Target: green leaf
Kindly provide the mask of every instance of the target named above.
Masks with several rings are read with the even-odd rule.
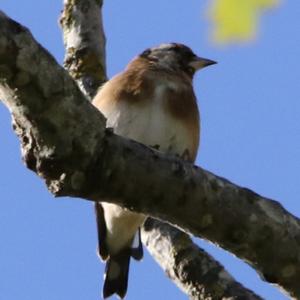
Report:
[[[213,23],[213,30],[212,34],[213,38],[216,42],[226,44],[224,43],[247,41],[252,39],[256,36],[259,18],[263,10],[272,8],[278,4],[279,0],[214,0],[211,8],[209,12],[209,16]]]

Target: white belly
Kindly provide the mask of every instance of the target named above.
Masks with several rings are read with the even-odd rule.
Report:
[[[162,101],[156,100],[158,101],[149,102],[149,105],[139,105],[127,103],[116,103],[118,107],[110,111],[103,111],[103,112],[107,119],[107,126],[114,128],[115,133],[137,141],[151,147],[157,147],[161,151],[181,155],[186,149],[190,149],[192,147],[189,135],[185,126],[181,122],[165,112]]]
[[[105,202],[102,202],[106,224],[107,233],[106,238],[106,244],[108,245],[110,254],[116,253],[126,245],[132,243],[133,238],[139,227],[144,221],[146,217],[142,214],[138,214],[122,208],[117,205]]]

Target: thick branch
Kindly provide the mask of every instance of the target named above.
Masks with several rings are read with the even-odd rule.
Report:
[[[22,142],[22,152],[24,160],[29,168],[45,179],[54,188],[56,180],[74,175],[73,179],[78,183],[78,177],[81,171],[86,169],[93,159],[93,154],[99,150],[98,143],[104,134],[105,120],[96,108],[90,105],[75,83],[65,70],[57,64],[51,55],[35,42],[29,31],[17,23],[9,19],[2,13],[0,17],[0,97],[12,113],[15,129]],[[73,172],[68,175],[64,172]],[[82,136],[85,143],[82,143]]]
[[[90,99],[92,99],[97,89],[102,83],[106,81],[105,50],[105,37],[103,27],[102,15],[100,12],[103,2],[102,0],[65,0],[64,9],[60,21],[63,30],[65,47],[66,49],[65,66],[69,71],[71,75],[77,82],[83,93]]]
[[[175,282],[180,289],[188,295],[190,299],[194,300],[203,299],[262,299],[235,281],[233,277],[226,271],[222,265],[217,262],[203,250],[194,244],[189,236],[183,232],[169,225],[150,218],[148,218],[143,228],[143,240],[151,254],[160,265],[168,276]]]
[[[285,210],[276,202],[262,197],[247,189],[239,187],[226,180],[176,158],[167,156],[140,144],[115,135],[105,130],[102,115],[87,102],[71,79],[40,46],[35,43],[31,35],[18,24],[0,15],[0,96],[11,111],[16,121],[18,133],[22,140],[24,158],[28,166],[45,179],[50,190],[57,195],[68,195],[94,200],[108,198],[125,207],[168,221],[195,235],[211,240],[248,262],[268,281],[279,284],[295,297],[300,297],[299,279],[300,275],[300,221]]]

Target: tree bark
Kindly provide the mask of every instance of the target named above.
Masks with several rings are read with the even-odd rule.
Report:
[[[82,92],[91,100],[94,96],[99,86],[106,81],[105,44],[105,36],[103,28],[103,22],[100,10],[103,4],[103,0],[66,0],[60,21],[63,31],[64,42],[66,50],[64,65],[71,75],[77,82]]]
[[[171,278],[177,286],[193,300],[204,299],[262,299],[236,281],[224,268],[221,264],[199,247],[194,244],[189,236],[183,232],[165,223],[149,218],[148,218],[144,225],[142,233],[143,241],[146,245],[150,253],[163,269],[169,278]]]
[[[57,196],[74,196],[96,201],[100,199],[109,199],[122,206],[171,223],[194,235],[207,239],[217,244],[248,262],[268,281],[279,285],[295,297],[300,297],[300,250],[300,221],[288,212],[278,203],[260,196],[249,190],[238,186],[205,170],[182,161],[176,157],[170,157],[133,141],[115,135],[109,130],[105,129],[105,121],[102,115],[87,101],[71,78],[40,45],[36,43],[28,31],[1,13],[0,21],[0,97],[11,112],[15,122],[15,129],[21,140],[24,160],[28,167],[44,178],[50,191]]]

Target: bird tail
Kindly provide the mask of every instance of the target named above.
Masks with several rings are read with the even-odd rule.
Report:
[[[126,296],[128,281],[128,277],[130,258],[131,255],[129,251],[124,250],[116,255],[109,257],[106,263],[104,284],[103,289],[103,297],[104,299],[109,297],[115,293],[122,299]]]

